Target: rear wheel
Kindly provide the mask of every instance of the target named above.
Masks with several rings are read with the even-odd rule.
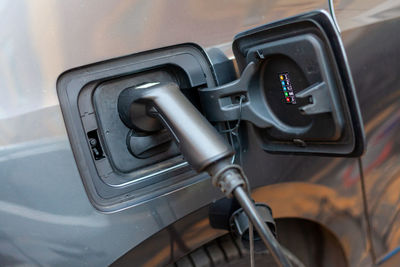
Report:
[[[299,219],[278,219],[276,222],[279,236],[278,237],[279,242],[296,256],[306,267],[320,267],[347,266],[346,260],[342,249],[336,237],[330,232],[318,224],[310,221]],[[209,267],[213,266],[224,267],[246,267],[250,265],[249,251],[243,247],[240,241],[229,234],[227,234],[208,243],[185,256],[170,266],[183,267]],[[275,262],[268,251],[255,253],[255,266],[276,266]]]

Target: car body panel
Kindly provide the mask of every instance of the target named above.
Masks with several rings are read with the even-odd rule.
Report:
[[[108,265],[151,236],[169,225],[222,196],[205,180],[132,208],[109,214],[99,212],[91,204],[87,196],[72,153],[56,93],[56,81],[60,74],[69,69],[112,58],[179,43],[194,42],[207,49],[216,47],[232,58],[231,43],[234,35],[241,31],[278,19],[319,8],[329,8],[326,1],[231,1],[227,2],[202,1],[44,1],[3,1],[0,5],[2,17],[0,71],[0,165],[2,185],[0,189],[0,262],[4,265],[25,264],[51,266],[97,266]],[[245,157],[245,167],[255,192],[255,199],[269,201],[277,217],[297,216],[315,220],[327,225],[338,235],[353,266],[372,261],[368,252],[367,228],[362,209],[362,197],[359,179],[347,186],[345,173],[350,168],[358,178],[357,160],[268,155],[251,139]],[[354,25],[348,15],[348,4],[355,10],[364,1],[341,1],[336,12],[341,29],[350,29],[388,19],[378,17],[373,21],[360,19]],[[380,123],[371,123],[386,110],[378,106],[373,117],[363,114],[368,134],[368,124],[373,129],[380,127]],[[196,241],[192,238],[196,231],[181,236],[198,246],[205,242],[215,234]],[[388,245],[378,250],[380,256],[400,244],[397,239],[390,239]],[[358,90],[358,61],[354,63],[349,52],[350,63]],[[339,214],[344,214],[357,233],[351,236]],[[368,109],[370,102],[360,96],[361,109]],[[349,47],[362,33],[347,36]],[[392,149],[388,157],[398,158],[399,150]],[[370,148],[365,157],[375,158],[374,147]],[[285,168],[282,161],[290,161],[294,168]],[[378,6],[380,1],[369,1],[368,7]],[[292,192],[299,194],[292,203]],[[398,17],[398,12],[391,12],[390,17]],[[148,251],[146,255],[150,258],[155,252]],[[388,199],[391,205],[399,203]]]
[[[398,47],[400,46],[400,37],[397,33],[400,21],[398,18],[356,29],[349,37],[345,32],[343,37],[345,41],[353,74],[359,97],[359,102],[364,120],[368,146],[362,159],[368,209],[371,225],[371,237],[373,241],[373,247],[378,262],[382,261],[388,253],[399,249],[400,243],[400,197],[399,193],[400,183],[400,141],[398,137],[400,133],[400,86],[399,71],[400,67]],[[349,180],[359,179],[351,170],[347,170],[347,176]]]

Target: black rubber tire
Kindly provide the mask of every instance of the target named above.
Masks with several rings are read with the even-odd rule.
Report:
[[[249,252],[229,234],[227,234],[195,250],[179,260],[172,266],[181,267],[209,267],[213,266],[224,267],[246,267],[250,265]],[[255,266],[276,266],[270,254],[267,251],[255,254]]]
[[[277,225],[279,242],[299,259],[305,267],[347,267],[347,262],[343,250],[335,237],[321,226],[313,222],[300,219],[281,219],[276,221]],[[249,250],[245,249],[240,241],[234,238],[229,233],[212,241],[197,249],[180,259],[170,266],[181,267],[245,267],[250,266]],[[255,266],[270,266],[272,267],[277,266],[269,252],[266,250],[255,254]]]

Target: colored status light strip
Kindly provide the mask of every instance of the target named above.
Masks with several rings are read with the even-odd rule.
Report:
[[[286,73],[281,73],[279,74],[279,78],[283,91],[285,98],[285,102],[289,104],[296,104],[296,100],[294,94],[291,82],[290,81],[288,72],[284,72]]]

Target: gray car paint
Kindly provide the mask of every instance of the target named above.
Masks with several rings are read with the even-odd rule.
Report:
[[[0,30],[0,171],[1,175],[0,200],[0,260],[3,265],[16,265],[25,264],[45,266],[106,266],[150,236],[171,223],[208,203],[220,195],[210,186],[208,181],[203,181],[135,207],[111,214],[100,213],[89,203],[68,140],[56,93],[56,81],[59,75],[68,69],[107,59],[183,42],[194,42],[206,48],[219,47],[231,58],[230,46],[233,36],[240,31],[274,20],[317,8],[327,8],[326,1],[271,1],[266,3],[235,1],[226,2],[204,1],[59,1],[4,1],[0,3],[2,26]],[[400,11],[395,11],[386,16],[379,17],[386,9],[381,8],[371,15],[372,8],[381,6],[380,1],[371,1],[365,8],[365,17],[359,1],[342,1],[336,11],[342,30],[398,16]],[[350,18],[348,6],[352,7],[358,15]],[[392,7],[400,7],[398,3]]]

